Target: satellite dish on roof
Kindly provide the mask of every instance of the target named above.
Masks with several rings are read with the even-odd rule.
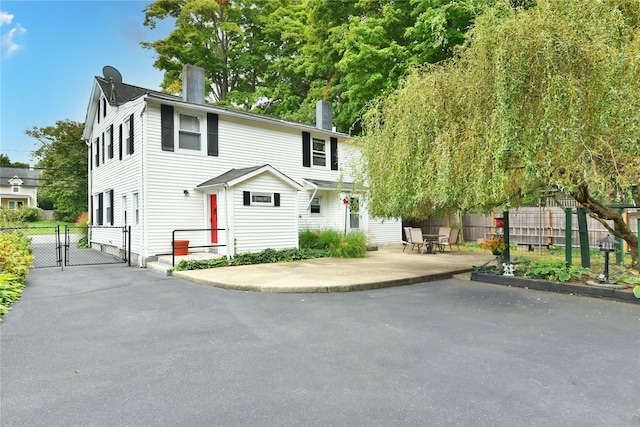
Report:
[[[112,84],[115,83],[122,83],[122,76],[120,72],[114,67],[110,66],[104,66],[103,69],[103,74],[106,80],[110,81]]]

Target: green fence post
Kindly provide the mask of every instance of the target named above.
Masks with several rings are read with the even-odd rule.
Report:
[[[580,246],[582,267],[586,268],[590,268],[590,251],[587,224],[586,214],[587,208],[577,208],[577,215],[579,232]]]
[[[615,255],[616,253],[616,265],[621,265],[623,262],[624,255],[623,250],[623,240],[621,237],[615,236],[614,237],[617,242],[616,249]],[[622,215],[623,211],[623,209],[616,209],[616,211]],[[615,225],[614,223],[614,231],[616,230]]]
[[[503,211],[504,225],[504,236],[506,244],[506,249],[503,255],[503,262],[507,264],[511,264],[510,255],[510,250],[509,227],[509,211]]]
[[[567,267],[572,266],[572,224],[573,208],[566,208],[565,211],[565,258]]]

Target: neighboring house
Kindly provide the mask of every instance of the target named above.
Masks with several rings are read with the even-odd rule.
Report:
[[[27,168],[7,166],[0,166],[0,207],[4,208],[15,209],[21,207],[37,207],[37,198],[39,182],[39,171],[32,168]]]
[[[132,226],[132,250],[141,266],[158,255],[172,253],[171,240],[189,239],[191,246],[219,245],[218,252],[224,254],[297,247],[299,231],[305,229],[363,230],[372,244],[398,243],[401,239],[401,222],[394,220],[383,221],[368,217],[365,202],[358,203],[359,195],[354,191],[348,163],[360,153],[349,141],[349,135],[331,131],[330,104],[320,103],[317,127],[204,103],[204,72],[197,67],[186,66],[183,72],[183,98],[96,76],[88,108],[83,137],[89,147],[89,166],[90,222],[96,225]],[[197,232],[176,231],[186,229],[215,229]]]

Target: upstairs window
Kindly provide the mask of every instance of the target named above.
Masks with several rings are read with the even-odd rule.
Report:
[[[315,166],[326,167],[326,145],[324,140],[313,138],[313,142],[312,147],[313,148],[312,157],[313,165]]]
[[[200,118],[197,116],[183,114],[179,114],[179,148],[181,149],[199,151],[201,150]]]
[[[18,184],[13,184],[12,187],[12,192],[15,193],[20,193],[20,185]]]
[[[124,150],[126,155],[129,155],[133,153],[133,148],[132,133],[131,122],[132,116],[125,120],[123,126],[123,131],[122,131],[124,142]]]
[[[113,126],[112,126],[105,131],[106,148],[107,154],[107,159],[112,159],[113,157]]]

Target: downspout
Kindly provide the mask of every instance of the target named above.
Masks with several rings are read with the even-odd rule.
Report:
[[[146,158],[147,154],[145,136],[146,123],[145,118],[145,113],[147,108],[145,103],[140,113],[140,120],[141,138],[140,147],[141,151],[140,156],[140,188],[138,200],[139,205],[138,208],[140,211],[140,204],[142,204],[142,216],[141,214],[142,225],[138,224],[139,238],[139,258],[138,263],[140,267],[145,266],[148,255],[148,248],[146,247],[147,227],[147,205],[146,201],[147,193],[146,182],[144,178],[147,172],[147,163]]]
[[[88,171],[89,169],[88,178],[88,192],[87,199],[88,213],[88,217],[91,221],[88,222],[88,224],[91,224],[93,220],[93,213],[91,208],[92,194],[93,169],[91,163],[93,160],[91,154],[91,144],[90,140],[83,140],[89,149],[88,152]]]
[[[226,249],[227,247],[226,253],[227,261],[231,258],[229,254],[230,252],[230,238],[229,217],[229,213],[228,204],[229,206],[227,195],[227,184],[223,184],[223,191],[225,206],[225,222],[226,234],[225,232],[226,238]]]

